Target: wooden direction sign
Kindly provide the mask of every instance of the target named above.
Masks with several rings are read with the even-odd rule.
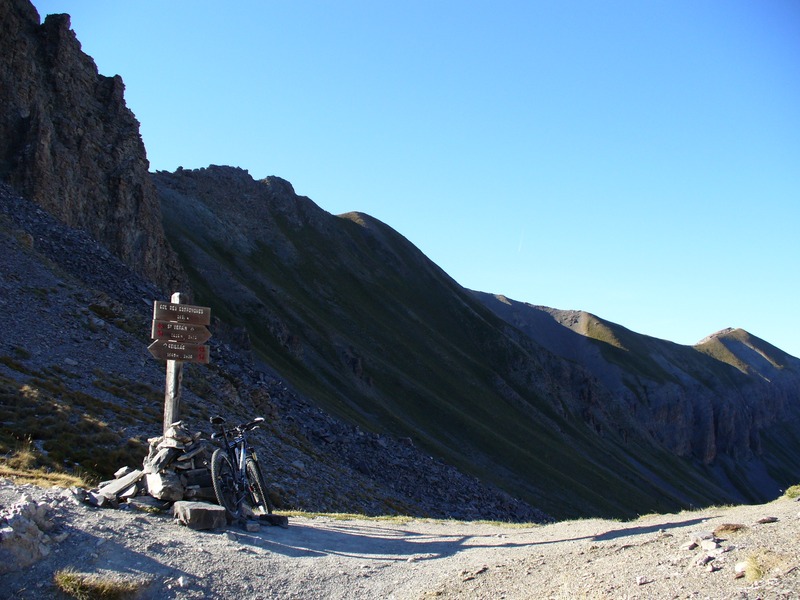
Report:
[[[209,346],[198,344],[194,344],[172,341],[166,341],[162,339],[157,339],[148,346],[148,350],[155,359],[208,364],[210,356],[209,351]]]
[[[211,332],[203,325],[195,325],[190,323],[155,320],[152,323],[151,338],[154,339],[170,340],[180,342],[188,342],[196,344],[202,344],[211,338]]]
[[[205,307],[159,301],[154,301],[153,320],[170,321],[199,325],[210,325],[211,308]]]

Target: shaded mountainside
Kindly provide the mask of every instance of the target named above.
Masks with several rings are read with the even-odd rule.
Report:
[[[798,445],[791,440],[799,425],[800,360],[740,329],[728,329],[709,336],[694,346],[685,346],[639,334],[586,312],[561,310],[514,301],[502,296],[475,292],[476,296],[499,316],[557,355],[583,365],[612,393],[615,402],[633,415],[638,427],[647,432],[659,444],[679,456],[696,461],[714,474],[714,478],[753,501],[770,492],[778,485],[797,477]]]
[[[644,351],[650,339],[609,324],[605,328],[623,337],[634,352],[613,345],[566,348],[571,343],[554,335],[542,339],[483,305],[393,229],[362,213],[331,216],[277,177],[256,181],[240,168],[214,167],[153,175],[161,196],[165,230],[185,266],[199,298],[227,320],[249,331],[253,352],[326,409],[365,428],[403,436],[479,478],[490,481],[557,517],[593,514],[621,516],[688,505],[772,498],[797,476],[792,462],[800,448],[795,445],[768,464],[762,458],[762,432],[775,425],[775,415],[795,415],[791,393],[771,397],[768,385],[757,398],[744,393],[752,378],[705,354],[682,355],[666,341],[683,372]],[[584,340],[589,339],[557,324],[557,329]],[[777,433],[768,440],[787,437]]]
[[[67,15],[49,15],[41,25],[37,11],[27,0],[4,0],[0,7],[0,178],[68,225],[86,230],[140,274],[156,281],[165,289],[181,285],[186,281],[175,256],[165,239],[160,221],[158,199],[148,173],[149,165],[139,131],[139,123],[124,102],[124,85],[120,76],[108,77],[99,75],[94,61],[82,51]]]
[[[21,448],[37,468],[74,469],[106,481],[121,467],[139,468],[148,452],[147,440],[161,433],[165,377],[164,362],[154,360],[147,351],[153,300],[159,298],[157,287],[139,277],[84,232],[64,226],[33,203],[18,197],[0,182],[0,312],[7,316],[0,337],[0,467],[4,467],[6,458]],[[238,333],[212,317],[209,365],[184,364],[180,418],[191,431],[210,434],[209,416],[220,414],[236,424],[260,415],[268,420],[252,434],[273,502],[280,509],[356,513],[372,515],[402,514],[459,519],[493,519],[538,522],[549,518],[537,510],[427,455],[404,440],[383,434],[369,433],[334,418],[292,391],[280,377],[257,367],[237,346]]]

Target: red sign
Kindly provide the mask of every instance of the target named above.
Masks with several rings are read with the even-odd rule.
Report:
[[[210,339],[211,335],[210,331],[204,326],[180,322],[154,320],[152,323],[151,338],[201,344]]]

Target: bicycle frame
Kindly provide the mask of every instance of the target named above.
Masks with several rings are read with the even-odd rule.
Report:
[[[245,424],[228,429],[224,427],[225,419],[218,416],[211,419],[212,424],[219,426],[221,432],[212,434],[212,439],[222,439],[225,451],[234,469],[234,487],[236,506],[240,506],[247,497],[251,485],[247,472],[247,457],[251,458],[258,464],[258,460],[253,448],[247,443],[246,432],[253,429],[264,422],[264,418],[259,417]]]

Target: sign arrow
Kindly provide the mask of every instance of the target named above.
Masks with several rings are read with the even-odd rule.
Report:
[[[172,341],[166,341],[162,339],[157,339],[148,346],[148,350],[154,358],[161,360],[167,360],[196,363],[208,364],[210,360],[209,346],[203,345]]]
[[[195,344],[202,344],[210,339],[211,335],[210,331],[203,325],[196,325],[188,323],[156,320],[152,321],[151,338],[176,341],[181,342],[189,342]]]
[[[210,325],[211,308],[207,307],[197,306],[158,301],[154,301],[153,320],[173,321],[192,324],[203,325]]]

